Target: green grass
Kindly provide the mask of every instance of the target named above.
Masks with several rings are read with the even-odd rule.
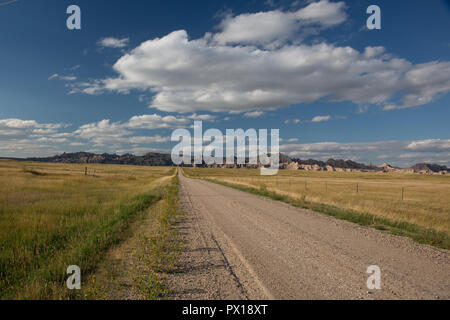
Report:
[[[127,299],[150,300],[158,300],[168,298],[171,291],[165,280],[166,275],[177,271],[177,264],[184,247],[184,241],[176,225],[184,218],[178,207],[179,202],[178,195],[178,177],[174,176],[166,187],[162,199],[132,223],[127,238],[117,245],[112,247],[108,252],[96,271],[84,284],[80,293],[80,298],[89,300],[106,299],[120,300]]]
[[[142,235],[138,252],[138,259],[141,263],[137,270],[139,270],[133,281],[133,288],[138,291],[143,299],[153,300],[166,298],[170,292],[170,288],[166,286],[165,282],[161,279],[160,274],[165,274],[175,272],[177,268],[177,263],[180,256],[183,251],[183,239],[176,226],[182,218],[182,214],[179,210],[178,185],[178,178],[176,175],[168,187],[165,198],[165,206],[161,213],[157,218],[157,231],[149,235]]]

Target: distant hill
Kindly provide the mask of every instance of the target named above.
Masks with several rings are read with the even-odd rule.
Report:
[[[433,164],[422,163],[418,164],[417,164],[410,168],[412,169],[416,172],[425,172],[427,171],[437,173],[441,172],[446,171],[448,172],[449,170],[446,166],[442,166],[437,164]]]
[[[120,155],[103,153],[105,154],[96,154],[85,152],[78,152],[76,153],[63,153],[63,154],[45,158],[26,158],[27,161],[47,162],[64,163],[84,163],[113,164],[142,165],[140,166],[171,166],[173,165],[170,154],[148,153],[142,156],[137,156],[130,154]]]
[[[327,168],[329,169],[333,168],[355,170],[365,170],[378,171],[382,171],[382,169],[378,167],[371,165],[367,165],[360,163],[355,162],[351,160],[334,159],[330,159],[325,162],[317,160],[310,159],[306,160],[296,159],[292,159],[292,161],[296,162],[300,165],[308,166],[319,167],[326,170]]]
[[[350,160],[332,159],[325,161],[316,160],[312,159],[304,160],[296,158],[292,158],[280,153],[280,168],[290,170],[323,171],[366,172],[370,171],[375,172],[392,172],[409,173],[432,174],[450,174],[450,169],[445,166],[434,164],[421,163],[415,165],[410,168],[398,168],[385,163],[380,166],[368,165]],[[0,158],[1,159],[10,159],[22,161],[50,162],[59,163],[79,163],[118,164],[148,166],[174,166],[170,154],[152,153],[148,153],[141,156],[136,156],[132,154],[119,155],[106,153],[102,154],[97,154],[85,152],[79,152],[75,153],[65,153],[51,157],[19,159],[15,158]],[[220,165],[216,164],[212,165],[208,165],[204,164],[195,166],[200,167],[229,168],[257,168],[261,165],[248,164],[248,158],[245,165],[229,164]],[[186,164],[183,166],[192,166],[192,164]]]

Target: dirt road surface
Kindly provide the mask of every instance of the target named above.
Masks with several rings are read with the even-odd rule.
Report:
[[[188,216],[180,228],[186,239],[186,251],[182,258],[183,269],[169,279],[169,285],[174,288],[173,299],[406,299],[450,299],[450,251],[415,243],[411,240],[316,213],[212,183],[180,176],[182,206]],[[367,283],[369,276],[367,268],[375,264],[381,268],[381,290],[368,290]]]

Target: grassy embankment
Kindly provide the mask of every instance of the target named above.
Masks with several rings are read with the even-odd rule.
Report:
[[[312,210],[363,225],[385,230],[397,235],[408,236],[418,242],[432,245],[450,250],[450,176],[429,176],[414,174],[320,172],[295,171],[281,171],[275,176],[260,176],[260,170],[234,169],[219,169],[183,168],[184,173],[189,177],[204,179],[277,200],[289,203],[299,207]]]
[[[178,176],[173,176],[163,199],[147,210],[143,218],[131,225],[127,239],[118,245],[111,248],[98,268],[97,272],[88,279],[88,283],[82,290],[83,299],[146,300],[166,299],[170,297],[171,291],[164,278],[171,273],[177,271],[177,263],[184,247],[184,241],[177,227],[184,214],[179,210],[178,189]]]
[[[88,165],[88,176],[85,175],[85,165],[32,163],[9,161],[0,161],[0,299],[69,299],[80,298],[80,292],[76,290],[68,290],[65,285],[67,266],[76,264],[81,268],[83,277],[93,273],[110,248],[126,238],[131,224],[144,216],[147,209],[161,200],[169,197],[170,192],[165,192],[175,172],[173,168],[102,165]]]

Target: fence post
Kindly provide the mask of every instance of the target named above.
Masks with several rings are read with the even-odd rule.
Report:
[[[401,196],[402,202],[404,199],[404,187],[402,187],[402,191]]]
[[[356,186],[356,192],[359,193],[359,183],[357,183]]]
[[[87,176],[87,167],[85,167],[85,176]]]

